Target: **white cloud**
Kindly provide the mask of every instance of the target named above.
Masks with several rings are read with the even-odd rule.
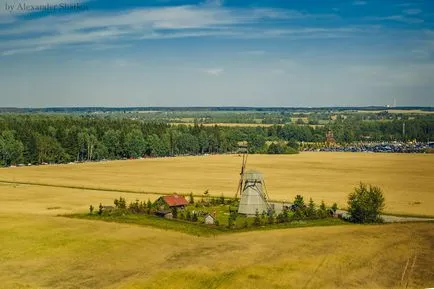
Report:
[[[51,47],[47,46],[37,46],[39,47],[31,48],[17,49],[7,50],[1,53],[3,54],[0,55],[5,56],[9,56],[17,54],[29,53],[33,52],[37,52],[49,49]]]
[[[215,76],[220,76],[224,71],[224,69],[222,68],[206,68],[208,69],[203,69],[203,73],[204,72],[210,75]]]
[[[244,8],[229,9],[221,6],[189,5],[166,7],[134,9],[115,13],[111,12],[97,13],[89,11],[65,15],[57,15],[53,14],[46,17],[30,20],[22,20],[8,28],[0,31],[0,36],[15,36],[9,40],[5,38],[0,45],[0,51],[11,50],[31,51],[31,47],[47,47],[53,49],[62,46],[73,44],[114,44],[112,42],[124,40],[156,39],[190,37],[210,37],[217,36],[247,38],[270,37],[279,37],[286,34],[303,34],[324,33],[325,30],[317,29],[281,30],[277,31],[270,28],[253,28],[256,23],[271,20],[282,20],[306,18],[312,17],[319,18],[330,18],[334,15],[311,15],[291,10],[255,8],[250,9]],[[340,29],[335,29],[338,34]],[[53,4],[57,0],[51,0]]]
[[[411,24],[415,24],[424,22],[424,20],[417,18],[412,17],[408,17],[401,15],[390,15],[392,16],[378,17],[369,17],[368,19],[372,20],[383,21],[394,21],[406,23]]]
[[[368,3],[365,1],[355,1],[354,0],[353,5],[361,5],[359,6],[364,5],[365,5]]]
[[[74,5],[78,6],[83,4],[87,0],[27,0],[23,1],[17,0],[0,0],[0,16],[6,14],[7,14],[13,17],[34,12],[41,11],[54,11],[53,8],[58,9],[61,7],[55,5],[63,4]]]
[[[421,13],[422,11],[419,9],[407,9],[403,11],[405,14],[412,15],[416,15]]]
[[[264,50],[249,50],[251,51],[242,52],[249,55],[251,55],[257,56],[264,55],[266,52]]]

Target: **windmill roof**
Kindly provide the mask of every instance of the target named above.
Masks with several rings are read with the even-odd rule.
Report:
[[[261,172],[253,170],[249,170],[244,173],[244,180],[263,180],[263,176]]]
[[[184,196],[180,196],[175,194],[174,195],[164,196],[162,197],[165,202],[171,207],[172,206],[184,206],[188,204],[188,202],[185,198]]]

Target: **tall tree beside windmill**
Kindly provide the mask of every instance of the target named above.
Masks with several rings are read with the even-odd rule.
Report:
[[[263,176],[260,172],[251,170],[247,171],[246,168],[248,153],[247,144],[239,144],[239,150],[242,154],[242,163],[239,182],[235,197],[240,196],[240,200],[238,209],[238,213],[249,216],[254,216],[257,211],[261,213],[264,212],[268,212],[270,208],[268,201],[268,196]]]

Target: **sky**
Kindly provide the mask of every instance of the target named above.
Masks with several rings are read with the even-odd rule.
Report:
[[[261,106],[310,107],[390,105],[405,106],[434,106],[434,1],[430,0],[362,0],[251,0],[141,0],[111,1],[105,0],[83,1],[39,0],[0,0],[0,107],[111,106],[115,107],[138,106]]]

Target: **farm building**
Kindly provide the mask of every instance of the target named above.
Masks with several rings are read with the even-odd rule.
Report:
[[[211,214],[207,214],[204,219],[204,223],[206,224],[210,224],[211,225],[215,224],[216,219]]]
[[[170,210],[158,210],[160,211],[156,211],[155,214],[156,216],[163,217],[167,219],[172,219],[173,217],[172,211]]]
[[[174,195],[163,196],[159,198],[154,202],[155,206],[161,210],[166,210],[170,208],[184,208],[188,203],[184,196],[176,195],[178,194],[172,194]]]

